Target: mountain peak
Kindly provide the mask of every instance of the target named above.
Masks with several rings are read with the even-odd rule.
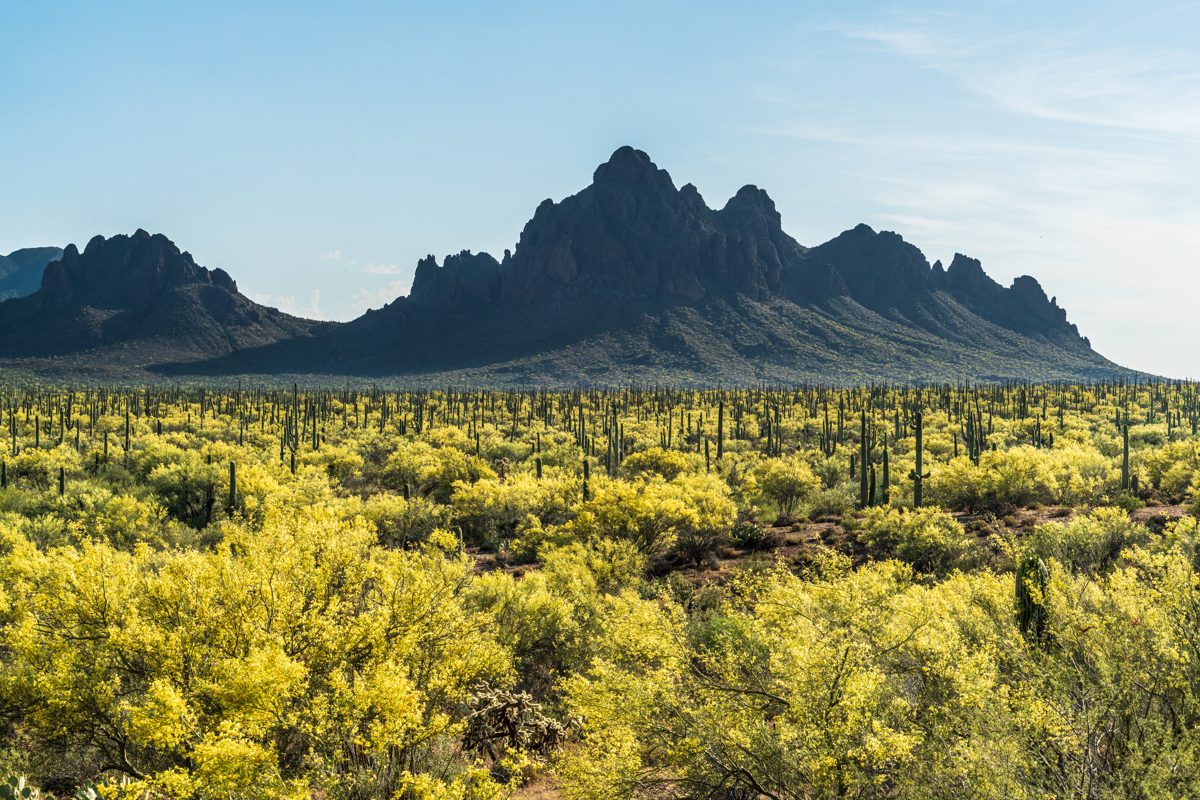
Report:
[[[669,174],[658,167],[645,152],[626,145],[617,149],[606,162],[597,167],[593,176],[593,184],[598,185],[630,185],[646,183],[658,183],[673,186]]]
[[[44,301],[57,304],[87,304],[97,307],[116,308],[149,303],[158,294],[170,288],[192,284],[215,285],[236,293],[236,285],[225,271],[211,271],[197,265],[190,254],[182,251],[166,236],[139,229],[132,235],[94,236],[81,253],[74,244],[68,246],[61,259],[48,265],[43,275],[40,295]]]
[[[174,358],[178,374],[190,374],[183,361],[209,356],[201,371],[409,375],[467,370],[505,380],[570,383],[675,376],[690,382],[876,379],[909,381],[1115,375],[1123,371],[1096,354],[1034,279],[1020,276],[1007,289],[987,276],[979,262],[958,253],[947,269],[937,268],[898,234],[861,224],[814,248],[804,247],[785,232],[775,202],[755,184],[741,187],[719,211],[709,207],[690,183],[676,189],[671,177],[641,150],[622,146],[595,170],[595,182],[563,200],[542,202],[502,260],[469,251],[419,261],[408,297],[344,325],[324,327],[265,308],[238,294],[227,274],[200,266],[165,237],[145,231],[89,241],[82,255],[74,245],[46,270],[41,292],[5,303],[0,316],[0,352],[35,356],[137,346],[135,358]]]
[[[724,210],[728,212],[731,208],[740,209],[749,209],[758,210],[770,216],[779,217],[775,204],[766,191],[752,184],[748,184],[741,187],[737,192],[726,204]]]
[[[97,236],[89,240],[82,253],[74,243],[65,248],[60,259],[45,266],[40,288],[32,294],[7,301],[0,317],[0,351],[11,357],[43,357],[102,351],[126,363],[145,363],[170,358],[183,361],[211,357],[309,334],[323,324],[295,318],[254,302],[239,293],[233,279],[224,270],[203,268],[165,236],[139,229],[131,235]]]

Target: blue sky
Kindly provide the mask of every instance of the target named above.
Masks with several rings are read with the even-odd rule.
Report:
[[[1004,284],[1023,272],[1035,275],[1100,351],[1126,365],[1173,376],[1200,376],[1200,48],[1200,2],[777,3],[773,2],[437,3],[137,3],[113,2],[0,3],[0,251],[144,229],[165,233],[206,266],[227,268],[248,295],[297,313],[345,320],[406,292],[419,256],[511,247],[539,201],[568,195],[587,185],[594,167],[622,143],[643,148],[681,184],[694,182],[711,206],[720,206],[745,182],[760,185],[772,195],[792,236],[815,245],[860,222],[899,232],[933,260],[964,251]]]

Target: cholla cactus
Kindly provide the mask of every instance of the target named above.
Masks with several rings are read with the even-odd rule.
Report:
[[[563,723],[545,715],[543,708],[528,693],[486,689],[482,689],[471,698],[472,710],[463,739],[465,749],[485,754],[495,761],[507,750],[514,750],[545,755],[558,747],[568,732]]]

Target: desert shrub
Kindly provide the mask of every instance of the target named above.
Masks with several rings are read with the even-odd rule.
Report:
[[[593,498],[584,504],[569,525],[570,531],[583,538],[614,538],[630,542],[642,553],[651,557],[664,554],[681,538],[697,542],[714,541],[731,527],[736,517],[736,507],[729,496],[729,488],[718,478],[708,474],[683,476],[669,482],[657,476],[648,480],[631,482],[609,481],[599,485]]]
[[[756,485],[762,496],[772,502],[781,515],[790,516],[800,504],[804,502],[820,490],[821,481],[806,461],[798,456],[767,458],[754,469],[754,477]]]
[[[606,596],[615,595],[640,584],[647,560],[627,541],[597,540],[589,543],[576,542],[560,547],[548,548],[543,555],[542,568],[519,579],[502,572],[488,573],[473,582],[468,595],[473,606],[494,618],[499,640],[512,651],[523,688],[545,690],[564,675],[579,669],[590,662],[599,632]]]
[[[1081,515],[1065,523],[1046,523],[1037,526],[1027,540],[1027,546],[1043,558],[1053,558],[1071,569],[1090,573],[1104,571],[1111,567],[1124,548],[1149,542],[1149,531],[1143,526],[1132,522],[1124,511],[1118,508],[1100,508],[1090,513]]]
[[[855,495],[846,485],[822,490],[813,495],[810,499],[807,506],[807,516],[813,519],[826,516],[844,516],[854,509],[857,501]]]
[[[1188,494],[1200,472],[1200,449],[1195,441],[1179,441],[1139,454],[1139,460],[1151,485],[1161,491],[1166,497],[1181,498]]]
[[[907,563],[920,572],[938,575],[944,575],[955,569],[965,568],[972,565],[979,555],[977,544],[954,518],[939,509],[926,507],[917,509],[871,508],[864,512],[858,537],[874,559],[893,558]]]
[[[360,478],[365,463],[363,456],[350,447],[339,445],[325,444],[318,450],[305,450],[297,459],[298,464],[314,466],[324,470],[328,476],[342,483],[352,483]]]
[[[149,472],[147,483],[169,514],[180,521],[198,527],[207,524],[211,518],[219,485],[227,474],[220,465],[204,463],[198,453],[180,454],[177,461],[157,465]]]
[[[823,489],[832,489],[837,487],[846,480],[847,472],[847,462],[840,456],[817,458],[813,464],[813,471],[820,481]]]
[[[406,547],[426,541],[430,534],[442,524],[442,508],[426,498],[416,497],[408,499],[393,494],[380,494],[369,497],[363,505],[363,514],[375,527],[381,544],[391,547]]]
[[[670,481],[685,472],[703,468],[703,464],[698,463],[697,458],[694,454],[688,454],[675,450],[665,450],[661,448],[652,448],[630,454],[623,459],[621,465],[623,471],[632,476],[639,477],[656,474]]]
[[[1024,506],[1034,503],[1048,504],[1055,501],[1058,483],[1049,460],[1044,456],[1044,452],[1029,446],[1019,446],[1006,451],[989,451],[982,454],[979,465],[975,465],[966,455],[952,459],[948,463],[935,466],[927,483],[928,499],[947,508],[971,511],[995,510],[1008,506]]]
[[[755,552],[772,546],[772,536],[770,531],[760,524],[752,520],[744,520],[734,525],[731,534],[733,541],[739,546]]]
[[[49,489],[56,484],[60,468],[70,475],[79,473],[83,464],[79,453],[71,447],[64,445],[59,447],[41,449],[25,448],[16,457],[10,456],[6,459],[9,479],[14,485],[39,490]]]
[[[1100,503],[1119,488],[1119,469],[1114,462],[1092,447],[1073,446],[1041,450],[1055,479],[1053,502],[1070,505],[1082,505]]]
[[[455,483],[449,509],[451,519],[461,527],[468,541],[493,547],[512,540],[522,526],[535,519],[538,525],[558,525],[566,521],[571,506],[578,492],[579,483],[575,478],[555,470],[546,472],[541,480],[529,473],[518,473],[507,476],[504,480],[488,476],[473,483],[461,481]]]
[[[428,497],[440,503],[447,503],[455,490],[455,483],[469,484],[486,477],[495,477],[495,473],[482,459],[451,447],[436,447],[425,441],[418,440],[401,443],[389,457],[383,472],[383,478],[386,485],[410,497],[416,495]]]

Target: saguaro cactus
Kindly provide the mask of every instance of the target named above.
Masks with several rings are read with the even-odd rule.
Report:
[[[1122,426],[1123,440],[1123,446],[1121,472],[1121,488],[1124,492],[1130,490],[1131,485],[1130,478],[1129,437],[1129,428],[1127,417]]]
[[[237,501],[237,484],[236,465],[232,460],[229,464],[229,482],[228,505],[228,510],[231,514],[236,507]]]
[[[882,482],[880,498],[883,505],[889,505],[890,501],[890,483],[889,456],[887,442],[887,434],[884,430],[883,439],[882,466]]]
[[[860,448],[859,471],[859,486],[860,492],[859,505],[864,508],[871,504],[871,494],[869,484],[868,474],[871,469],[869,445],[867,431],[867,416],[865,406],[861,412],[860,423]]]
[[[724,401],[720,400],[718,406],[717,437],[717,451],[716,456],[718,461],[722,460],[723,454],[724,424]]]
[[[914,507],[919,508],[923,505],[923,483],[925,479],[929,478],[931,474],[923,472],[923,412],[917,411],[914,416],[915,428],[915,466],[909,477],[913,482]]]
[[[1048,569],[1042,560],[1034,552],[1027,552],[1018,563],[1015,575],[1015,599],[1018,625],[1023,635],[1030,641],[1039,642],[1044,639],[1047,622],[1047,611],[1045,605],[1045,594],[1049,578]]]

